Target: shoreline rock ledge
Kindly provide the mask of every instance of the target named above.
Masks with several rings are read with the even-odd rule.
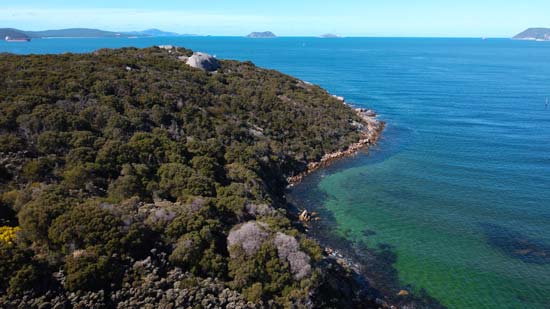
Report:
[[[307,166],[306,170],[296,175],[287,178],[288,186],[289,188],[301,182],[304,178],[320,168],[328,166],[338,159],[353,155],[363,148],[376,143],[385,127],[385,122],[378,120],[377,115],[373,110],[361,108],[355,108],[354,110],[361,120],[361,122],[356,122],[355,125],[361,133],[362,137],[359,141],[350,145],[346,148],[332,153],[325,154],[320,161],[314,162],[310,162]],[[341,101],[345,104],[343,97]]]

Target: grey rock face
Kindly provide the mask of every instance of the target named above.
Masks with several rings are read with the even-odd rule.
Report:
[[[208,54],[199,52],[195,52],[192,56],[187,59],[186,64],[192,67],[204,70],[208,72],[211,72],[217,70],[220,66],[218,60],[212,56]]]

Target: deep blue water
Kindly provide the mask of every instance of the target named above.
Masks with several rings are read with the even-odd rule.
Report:
[[[550,306],[550,106],[545,107],[545,99],[550,96],[550,43],[515,41],[500,39],[483,41],[479,39],[348,38],[344,39],[282,38],[263,40],[211,37],[185,37],[181,38],[115,39],[58,39],[36,40],[29,43],[0,43],[0,52],[37,53],[86,52],[101,48],[130,46],[143,47],[162,44],[172,44],[210,53],[220,58],[251,60],[259,66],[275,69],[319,85],[357,105],[375,109],[389,125],[376,149],[313,175],[289,194],[293,201],[309,208],[322,209],[335,218],[335,233],[340,233],[353,242],[362,242],[372,246],[383,243],[391,245],[397,255],[396,267],[402,284],[415,290],[423,288],[445,305],[455,308],[538,308]],[[374,232],[366,236],[365,229]]]

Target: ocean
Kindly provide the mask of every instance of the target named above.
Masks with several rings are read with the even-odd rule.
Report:
[[[233,37],[167,37],[130,39],[45,39],[24,43],[0,42],[0,51],[24,54],[41,53],[88,52],[96,49],[130,46],[143,47],[162,44],[170,44],[210,53],[220,58],[251,60],[258,66],[275,69],[321,86],[356,106],[375,109],[388,126],[376,147],[317,172],[289,191],[286,197],[298,207],[321,212],[322,221],[314,229],[326,238],[344,238],[349,250],[381,252],[390,258],[387,277],[395,276],[394,285],[417,293],[424,291],[448,308],[550,308],[550,108],[545,103],[550,94],[550,43],[499,39],[355,38],[331,39],[306,38],[249,39]]]

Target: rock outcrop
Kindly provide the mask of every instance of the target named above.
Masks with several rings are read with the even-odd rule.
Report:
[[[187,58],[185,57],[180,58],[180,60],[185,60],[187,65],[196,68],[209,72],[216,71],[220,66],[219,62],[215,57],[210,55],[206,53],[199,52],[195,52],[192,56]]]

